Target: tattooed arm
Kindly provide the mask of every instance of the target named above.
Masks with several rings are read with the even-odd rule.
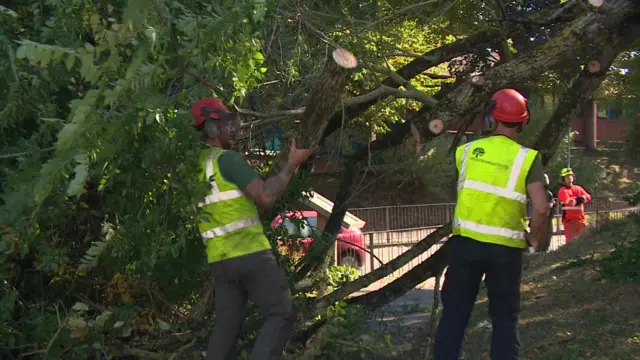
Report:
[[[305,161],[316,151],[317,147],[314,146],[309,149],[297,149],[295,140],[292,140],[289,152],[288,162],[284,169],[278,174],[265,180],[258,178],[253,179],[243,190],[243,192],[253,198],[260,207],[267,208],[273,205],[277,199],[281,196],[292,176],[300,165]]]
[[[280,173],[276,175],[263,180],[259,177],[254,178],[246,187],[243,192],[248,195],[262,208],[270,208],[282,194],[295,171],[297,167],[288,164]]]

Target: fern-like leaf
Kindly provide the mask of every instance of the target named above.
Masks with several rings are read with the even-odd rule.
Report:
[[[111,224],[104,222],[102,231],[104,238],[104,240],[93,242],[91,247],[87,250],[80,262],[78,267],[78,271],[80,274],[84,274],[88,271],[97,267],[99,258],[104,252],[108,247],[108,244],[115,234],[115,230]]]

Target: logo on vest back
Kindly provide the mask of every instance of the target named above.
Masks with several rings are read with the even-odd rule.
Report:
[[[479,147],[476,148],[475,147],[472,153],[475,157],[476,158],[477,158],[484,155],[485,154],[485,150],[483,148]]]

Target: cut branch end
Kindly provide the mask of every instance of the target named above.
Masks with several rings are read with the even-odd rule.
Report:
[[[336,48],[332,54],[333,58],[337,65],[343,68],[348,69],[353,69],[357,67],[358,63],[357,59],[354,54],[347,50],[343,48]]]
[[[444,129],[444,124],[443,120],[439,119],[434,119],[429,122],[428,127],[431,132],[436,135],[441,133]]]
[[[589,0],[588,2],[591,6],[595,7],[599,7],[603,5],[604,1],[605,0]]]

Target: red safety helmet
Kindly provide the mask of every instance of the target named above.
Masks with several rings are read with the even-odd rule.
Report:
[[[206,116],[207,118],[218,120],[221,118],[221,114],[230,113],[230,112],[225,106],[220,99],[214,98],[202,98],[193,104],[190,110],[190,113],[194,120],[193,126],[197,128],[201,128],[204,124]]]
[[[511,123],[525,123],[529,118],[529,111],[526,98],[519,92],[517,90],[508,88],[497,91],[490,99],[491,107],[490,114],[495,120]]]

